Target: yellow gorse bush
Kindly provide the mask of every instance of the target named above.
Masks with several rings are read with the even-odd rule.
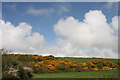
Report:
[[[99,69],[100,68],[96,67],[91,70],[95,71],[99,71]]]
[[[87,66],[87,63],[81,63],[82,66]]]
[[[110,67],[107,66],[103,66],[101,70],[110,70]]]
[[[90,68],[87,67],[83,67],[84,70],[88,70]]]

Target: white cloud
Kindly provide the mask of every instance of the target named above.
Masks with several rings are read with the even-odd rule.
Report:
[[[62,4],[56,4],[56,6],[54,8],[57,13],[60,14],[67,12],[69,12],[71,8],[70,4],[66,3]]]
[[[92,10],[85,14],[85,19],[82,21],[80,21],[72,17],[68,17],[67,19],[60,19],[57,24],[54,25],[54,30],[57,35],[61,37],[58,41],[59,46],[63,54],[69,56],[73,56],[77,54],[79,56],[83,54],[81,53],[80,55],[79,52],[81,51],[85,54],[90,56],[91,54],[92,56],[97,55],[95,56],[104,55],[101,57],[110,57],[105,54],[109,54],[112,57],[118,57],[113,55],[117,55],[117,51],[116,53],[112,52],[115,50],[112,48],[116,48],[117,44],[118,44],[117,39],[118,39],[117,35],[113,35],[114,31],[106,21],[106,17],[105,16],[102,12],[103,11],[96,10]],[[114,25],[117,23],[116,20],[118,18],[114,17],[112,20],[112,26],[116,28],[117,25]],[[88,49],[91,48],[90,51],[91,52],[84,51],[81,49]],[[100,51],[93,54],[92,51],[96,51],[92,48],[96,47],[94,48],[98,51]],[[88,54],[85,53],[90,53]]]
[[[115,15],[112,19],[112,23],[111,24],[113,28],[117,31],[118,31],[118,17],[116,16]]]
[[[26,12],[29,14],[38,15],[42,15],[52,13],[54,12],[54,9],[50,8],[46,9],[37,9],[31,8]]]
[[[46,15],[54,13],[59,14],[66,13],[64,12],[69,12],[70,8],[70,5],[66,4],[57,4],[57,5],[50,7],[52,8],[47,8],[35,9],[34,7],[30,7],[27,11],[26,13],[28,14],[35,15],[45,15],[46,13]]]
[[[2,20],[0,20],[0,26],[1,24],[0,29],[0,33],[2,33],[2,35],[1,34],[0,36],[2,36],[2,43],[1,42],[2,47],[8,50],[10,50],[18,52],[32,52],[32,51],[31,47],[37,49],[35,48],[39,48],[45,45],[43,34],[42,36],[40,33],[34,32],[31,31],[32,28],[33,27],[26,23],[21,23],[17,26],[15,26],[9,22],[5,22]]]

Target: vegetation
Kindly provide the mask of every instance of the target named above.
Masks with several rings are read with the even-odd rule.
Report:
[[[84,62],[97,60],[107,61],[115,63],[118,63],[119,62],[118,59],[111,59],[107,58],[109,59],[103,58],[78,58],[66,57],[60,57],[59,60],[63,60],[68,59],[79,63]]]
[[[109,70],[107,71],[94,71],[90,72],[92,71],[78,72],[70,72],[62,73],[64,72],[60,73],[54,73],[40,74],[34,74],[33,78],[118,78],[119,77],[118,74],[118,70]]]
[[[8,78],[20,78],[22,80],[26,80],[32,78],[33,74],[40,74],[39,76],[45,75],[42,73],[45,73],[52,76],[52,74],[55,75],[55,73],[57,78],[57,74],[62,74],[67,76],[68,75],[74,73],[76,78],[78,74],[81,77],[80,75],[83,74],[89,74],[88,77],[92,76],[91,73],[94,74],[99,74],[99,75],[103,73],[103,74],[108,71],[109,73],[109,71],[113,72],[103,76],[107,77],[106,76],[110,77],[113,76],[113,78],[115,74],[113,75],[112,73],[114,73],[120,66],[117,59],[111,59],[93,58],[70,58],[54,57],[53,55],[47,56],[30,55],[16,54],[3,54],[2,57],[3,57],[2,59],[3,63],[2,67],[3,75],[3,79]],[[37,75],[34,75],[35,79]],[[68,72],[66,73],[61,73],[63,72]],[[64,76],[60,75],[62,76],[60,77],[66,77]],[[71,77],[75,77],[73,76],[68,76]],[[116,70],[113,70],[114,69]],[[70,73],[71,72],[73,73]],[[96,76],[97,78],[97,75]],[[87,79],[87,76],[86,77]]]
[[[11,56],[7,54],[3,54],[2,57],[2,80],[8,80],[8,78],[12,78],[14,80],[17,78],[18,78],[22,80],[26,80],[32,77],[33,75],[32,74],[32,70],[31,72],[25,69],[24,70],[25,66],[19,61],[18,61],[17,57]]]

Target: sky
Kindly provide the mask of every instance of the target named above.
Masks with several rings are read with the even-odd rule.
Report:
[[[16,52],[30,53],[43,54],[41,55],[47,54],[51,54],[57,56],[82,56],[95,57],[93,56],[100,57],[112,57],[117,58],[117,28],[118,11],[118,7],[117,2],[3,2],[2,5],[2,17],[1,24],[5,27],[1,28],[3,29],[3,47],[9,50],[12,50]]]
[[[2,17],[2,2],[0,0],[0,20]]]
[[[55,33],[53,32],[53,28],[52,28],[55,23],[57,23],[57,22],[60,18],[64,18],[70,16],[74,16],[72,17],[76,18],[80,20],[83,20],[84,18],[84,14],[90,10],[102,10],[104,14],[105,14],[108,21],[109,22],[110,22],[112,17],[116,15],[117,15],[117,11],[116,6],[117,3],[104,3],[96,2],[86,3],[82,2],[78,3],[79,2],[71,3],[56,3],[48,2],[50,3],[43,2],[39,3],[35,2],[37,3],[11,3],[7,2],[9,3],[3,3],[3,19],[6,19],[4,20],[9,21],[15,25],[17,25],[21,22],[25,22],[29,24],[34,27],[33,30],[35,32],[39,32],[45,36],[47,40],[47,42],[52,43],[54,42],[54,40],[56,37]],[[27,11],[31,9],[31,8],[37,10],[38,10],[38,12],[34,13],[28,13]],[[39,8],[41,10],[48,10],[48,12],[39,13]],[[50,10],[53,9],[54,11]],[[59,7],[59,11],[58,9]],[[8,14],[9,12],[9,16]]]

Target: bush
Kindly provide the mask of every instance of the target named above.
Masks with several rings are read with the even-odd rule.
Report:
[[[103,63],[99,63],[95,64],[97,65],[100,70],[103,66]]]
[[[91,69],[94,71],[99,71],[99,68],[97,67]]]
[[[8,78],[12,78],[12,80],[17,80],[14,78],[19,78],[21,80],[25,80],[23,79],[27,80],[27,79],[32,77],[32,73],[28,71],[26,71],[24,70],[22,65],[20,64],[23,64],[19,62],[17,58],[19,56],[15,57],[17,56],[3,55],[2,58],[2,76],[3,80],[7,79]],[[22,55],[21,58],[23,57]]]
[[[65,70],[65,64],[63,63],[61,63],[57,65],[56,68],[58,70]]]
[[[50,70],[46,68],[46,69],[43,70],[43,73],[49,73],[54,72]]]
[[[8,80],[8,78],[11,79],[9,78],[15,79],[13,78],[18,78],[12,74],[8,74],[7,70],[6,72],[2,72],[2,80]]]
[[[19,66],[18,73],[18,75],[21,80],[25,80],[29,79],[29,78],[26,71],[24,70],[22,66]]]
[[[77,72],[81,72],[84,71],[81,65],[76,65],[75,67]]]
[[[35,67],[33,69],[35,74],[36,73],[44,73],[43,69],[41,68],[43,67]]]
[[[17,59],[16,59],[12,56],[3,55],[2,58],[2,77],[3,79],[10,78],[16,78],[19,77],[15,75],[17,75],[17,68],[18,64]]]
[[[52,55],[50,55],[48,56],[54,58],[54,56]]]
[[[33,74],[32,75],[33,71],[32,68],[26,67],[23,68],[29,78],[32,78]]]

